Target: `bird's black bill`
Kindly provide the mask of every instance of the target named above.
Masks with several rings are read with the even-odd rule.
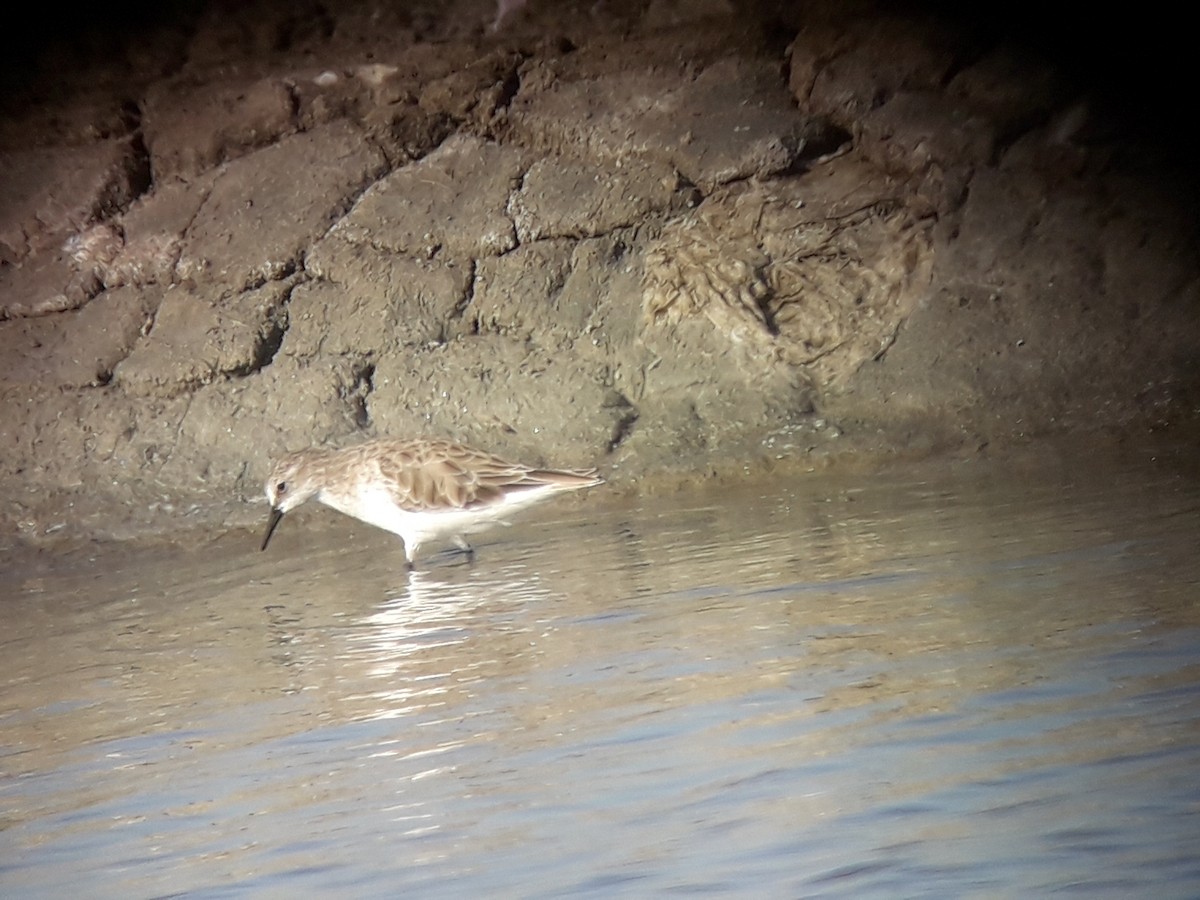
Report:
[[[266,531],[260,550],[265,551],[273,533],[284,515],[283,511],[274,507],[271,511]]]

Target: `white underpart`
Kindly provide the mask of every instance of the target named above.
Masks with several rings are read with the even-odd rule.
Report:
[[[399,507],[386,489],[364,482],[353,497],[331,496],[322,491],[315,499],[331,508],[398,535],[403,539],[407,560],[412,563],[418,547],[425,542],[450,537],[460,546],[465,547],[462,537],[505,522],[503,517],[564,489],[556,485],[546,485],[508,493],[496,502],[467,509],[456,509],[409,511]]]

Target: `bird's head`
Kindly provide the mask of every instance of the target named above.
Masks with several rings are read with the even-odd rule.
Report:
[[[318,493],[320,487],[317,468],[311,454],[301,451],[284,456],[277,462],[265,484],[265,494],[271,508],[268,524],[261,548],[265,550],[275,529],[285,513],[300,505]]]

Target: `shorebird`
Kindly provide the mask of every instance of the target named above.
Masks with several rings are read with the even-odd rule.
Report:
[[[264,488],[272,510],[261,547],[264,551],[284,514],[310,499],[402,537],[408,565],[412,568],[418,548],[427,541],[448,537],[461,551],[473,552],[464,536],[504,522],[504,516],[557,493],[598,485],[604,482],[595,469],[572,470],[540,468],[515,463],[456,442],[438,439],[379,439],[341,450],[313,448],[287,454],[276,463]]]

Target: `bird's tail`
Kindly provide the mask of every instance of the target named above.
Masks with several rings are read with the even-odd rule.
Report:
[[[533,470],[528,473],[528,478],[532,481],[565,489],[574,489],[594,486],[604,483],[604,479],[599,475],[598,470],[592,469],[565,470],[547,469]]]

